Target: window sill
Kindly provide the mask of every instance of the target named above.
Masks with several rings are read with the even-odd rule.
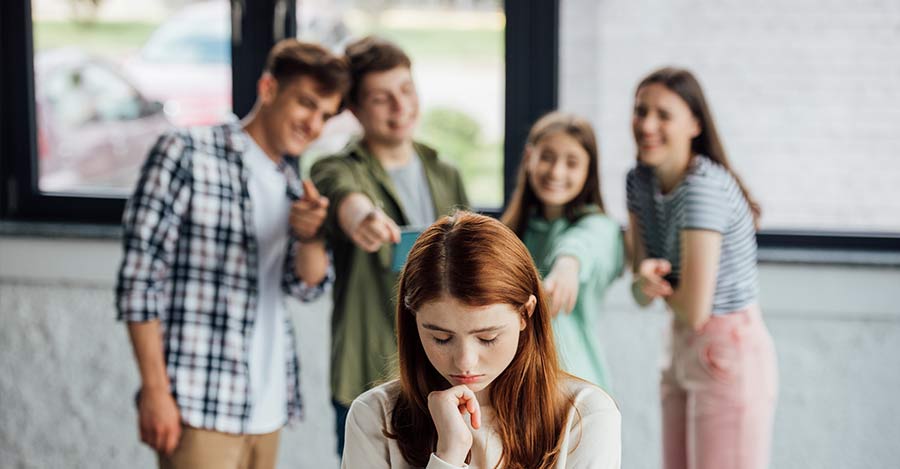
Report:
[[[56,222],[41,222],[0,220],[0,238],[13,238],[65,239],[98,240],[112,240],[121,239],[122,235],[121,225],[91,224]]]
[[[896,251],[802,247],[783,248],[779,247],[759,247],[759,258],[760,264],[783,264],[882,267],[900,267],[900,252]],[[14,221],[0,221],[0,238],[26,238],[46,240],[120,240],[122,235],[122,229],[120,225],[51,222]]]
[[[900,267],[900,252],[893,251],[832,249],[822,248],[788,248],[760,247],[758,253],[758,259],[761,264],[787,264],[874,267]]]

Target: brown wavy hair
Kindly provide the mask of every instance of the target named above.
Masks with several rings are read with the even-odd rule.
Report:
[[[415,312],[427,303],[448,296],[470,306],[501,304],[513,305],[523,316],[527,325],[520,333],[517,351],[511,363],[490,385],[492,404],[496,413],[495,429],[502,443],[502,455],[496,467],[528,469],[553,467],[558,460],[567,412],[573,404],[571,396],[566,396],[560,386],[561,377],[566,376],[559,368],[546,302],[538,273],[526,248],[513,232],[497,220],[468,212],[461,211],[440,219],[423,232],[412,248],[400,279],[396,322],[399,354],[400,391],[391,419],[392,432],[385,429],[385,435],[396,440],[405,459],[413,466],[424,467],[437,444],[437,432],[428,410],[427,397],[432,391],[448,389],[451,385],[432,365],[426,355],[418,333]],[[525,306],[532,294],[538,300],[532,314],[528,316]]]
[[[281,86],[301,76],[308,76],[314,79],[319,87],[319,91],[327,94],[336,93],[343,95],[348,91],[351,85],[351,77],[349,68],[346,60],[333,54],[320,45],[289,38],[279,41],[270,51],[265,61],[264,71],[270,73]],[[341,108],[345,104],[342,99]]]
[[[598,206],[601,212],[605,212],[600,188],[599,155],[594,129],[587,120],[576,115],[557,111],[553,111],[540,118],[532,127],[527,138],[518,173],[516,186],[506,210],[501,217],[502,221],[521,237],[526,231],[530,214],[541,204],[528,180],[527,167],[528,148],[538,145],[542,139],[557,133],[564,133],[576,140],[589,156],[588,176],[580,193],[564,207],[564,215],[572,224],[585,214],[584,208],[589,205]]]
[[[758,228],[761,215],[761,206],[751,195],[746,186],[730,165],[720,139],[710,110],[699,82],[689,70],[673,67],[665,67],[653,72],[643,79],[636,88],[635,95],[644,87],[653,84],[660,84],[676,94],[686,103],[699,124],[701,131],[691,142],[691,150],[694,155],[703,155],[722,167],[732,175],[737,183],[753,215],[754,225]]]
[[[359,106],[362,98],[361,94],[361,86],[365,76],[371,73],[387,71],[399,67],[411,68],[411,61],[408,55],[398,46],[392,42],[380,37],[370,35],[350,43],[345,49],[345,55],[350,68],[351,84],[347,96],[348,101],[351,106]]]

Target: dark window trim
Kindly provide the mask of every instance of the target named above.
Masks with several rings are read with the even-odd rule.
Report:
[[[70,194],[41,193],[37,188],[35,100],[34,96],[33,31],[30,0],[0,2],[0,63],[17,65],[8,69],[17,73],[3,74],[3,85],[0,91],[0,109],[5,110],[2,114],[3,131],[0,140],[0,219],[32,222],[59,222],[119,225],[125,199],[113,196],[74,196]],[[275,42],[273,20],[276,4],[282,3],[287,7],[283,34],[291,36],[295,34],[294,3],[281,0],[261,1],[231,0],[232,4],[243,5],[241,42],[232,46],[232,63],[233,101],[237,115],[242,116],[249,112],[255,99],[256,84],[266,56],[258,51],[268,51]]]
[[[233,107],[234,114],[241,118],[245,117],[250,111],[256,99],[256,90],[257,82],[265,65],[266,53],[275,43],[273,18],[275,14],[276,5],[281,4],[285,6],[283,37],[296,37],[296,2],[283,0],[231,0],[233,12],[237,8],[243,8],[242,23],[242,33],[239,42],[232,38],[232,63],[237,65],[232,67]]]
[[[757,242],[761,248],[800,249],[811,249],[856,252],[865,251],[900,252],[900,234],[865,232],[837,232],[789,230],[763,230],[757,236]]]
[[[9,235],[9,224],[16,221],[66,223],[117,226],[125,202],[120,199],[43,195],[34,190],[36,182],[32,155],[35,149],[32,28],[30,0],[0,2],[0,63],[16,65],[7,67],[12,73],[0,74],[0,184],[0,216]],[[556,108],[558,103],[559,0],[519,0],[505,2],[506,17],[505,46],[506,72],[504,163],[504,206],[514,187],[522,149],[530,125],[542,114]],[[836,232],[789,230],[766,230],[757,235],[761,253],[795,253],[786,257],[772,256],[790,262],[804,262],[795,255],[813,262],[841,263],[840,258],[855,259],[848,262],[859,265],[860,253],[900,253],[900,233]],[[248,112],[255,98],[255,85],[265,57],[257,51],[269,49],[274,42],[272,21],[276,0],[262,1],[230,0],[244,7],[242,42],[232,47],[233,69],[233,100],[236,115],[243,116]],[[289,8],[285,24],[285,34],[291,36],[295,34],[294,2],[286,2]],[[492,216],[500,216],[501,208],[482,210]]]
[[[504,206],[506,206],[516,183],[517,173],[528,132],[532,124],[542,115],[558,107],[559,0],[516,0],[506,2],[505,56],[506,62],[504,164]]]
[[[2,106],[4,118],[4,135],[0,149],[4,163],[0,169],[0,184],[2,188],[2,214],[4,218],[35,221],[72,221],[92,223],[115,223],[120,216],[124,203],[122,199],[110,197],[81,197],[66,195],[42,194],[37,190],[37,174],[35,161],[36,143],[36,132],[31,4],[30,0],[23,0],[19,2],[3,2],[0,11],[2,22],[3,41],[0,50],[0,61],[5,64],[17,64],[8,69],[19,73],[8,74],[9,82],[2,90]]]

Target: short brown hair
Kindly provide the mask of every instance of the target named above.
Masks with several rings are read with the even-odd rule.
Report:
[[[359,104],[360,84],[367,73],[387,71],[399,66],[411,68],[411,62],[407,54],[395,44],[382,38],[374,36],[367,36],[349,44],[345,49],[345,53],[352,79],[348,95],[349,103],[355,105]]]
[[[319,84],[321,92],[345,94],[350,86],[350,76],[346,60],[333,54],[320,45],[301,41],[294,39],[282,39],[272,48],[267,57],[264,71],[270,74],[280,83],[286,83],[301,76],[309,76]]]

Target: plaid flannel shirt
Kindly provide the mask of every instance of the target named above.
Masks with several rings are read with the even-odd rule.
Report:
[[[247,142],[237,123],[213,127],[173,130],[161,136],[145,161],[135,192],[127,202],[123,217],[124,233],[124,255],[118,278],[116,301],[119,320],[138,322],[160,319],[165,360],[172,391],[183,422],[189,426],[229,433],[245,433],[253,400],[249,390],[248,354],[257,305],[258,261],[251,202],[242,157]],[[335,276],[331,267],[321,285],[306,285],[296,275],[293,266],[299,242],[291,233],[283,269],[282,291],[303,301],[311,301],[322,295]],[[287,345],[287,413],[290,420],[302,416],[298,363],[291,320],[286,317]],[[285,158],[281,168],[287,180],[287,196],[295,200],[303,193],[295,158]]]

